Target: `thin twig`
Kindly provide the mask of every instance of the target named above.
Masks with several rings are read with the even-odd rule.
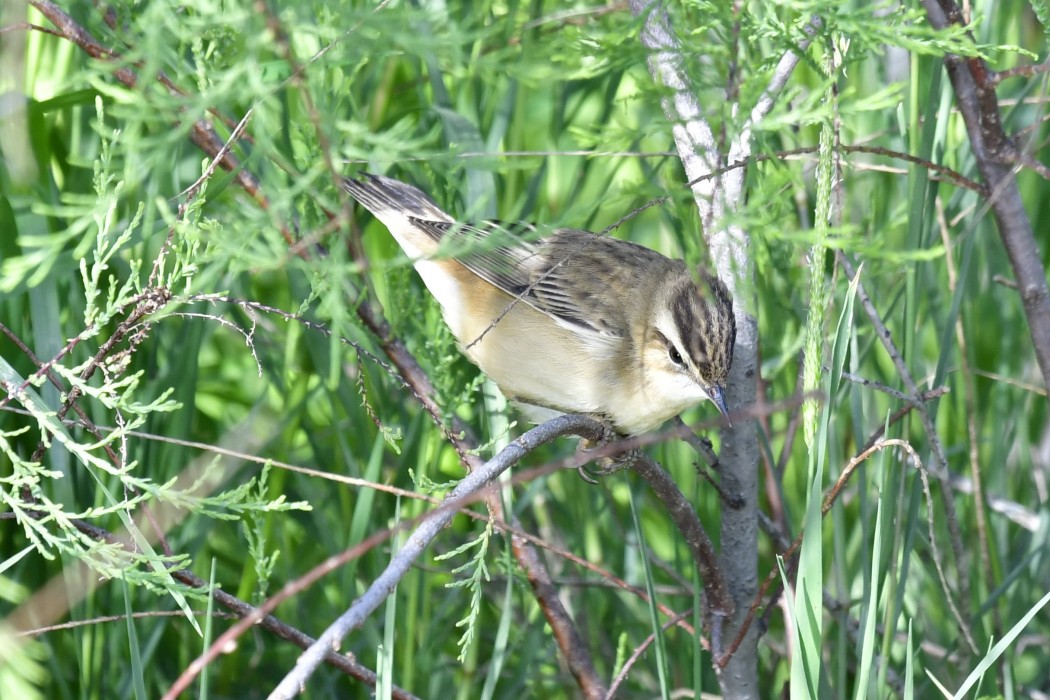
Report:
[[[645,652],[656,641],[656,633],[650,633],[633,651],[627,659],[609,687],[608,692],[603,696],[607,700],[611,700],[616,697],[617,692],[632,668],[642,657]],[[664,623],[661,627],[661,632],[664,632],[680,620],[693,613],[691,609],[679,613],[675,618]]]
[[[1050,72],[1050,60],[1039,64],[1031,64],[1018,66],[1008,69],[993,72],[990,74],[989,81],[992,86],[997,86],[1003,81],[1011,78],[1020,77],[1028,78],[1045,73]]]
[[[993,75],[984,61],[978,57],[965,58],[949,53],[943,58],[964,121],[979,171],[991,191],[989,200],[1001,239],[1006,250],[1016,277],[1034,348],[1045,386],[1050,390],[1050,293],[1041,252],[1035,239],[1031,221],[1025,208],[1012,164],[1018,150],[1003,129]],[[953,24],[963,24],[963,13],[953,0],[922,0],[931,24],[935,29],[944,29]]]
[[[563,435],[574,434],[594,440],[601,439],[603,430],[600,424],[589,418],[567,415],[556,418],[533,429],[516,439],[493,458],[476,468],[458,484],[438,508],[430,512],[403,544],[384,571],[374,580],[365,593],[361,596],[335,621],[299,659],[295,668],[285,676],[269,696],[272,700],[289,699],[297,695],[329,651],[338,648],[346,634],[361,624],[385,599],[430,543],[450,521],[461,504],[534,449]]]
[[[951,491],[947,483],[948,463],[942,440],[929,414],[919,399],[921,393],[890,333],[865,288],[848,256],[842,250],[836,250],[836,259],[850,278],[857,278],[856,294],[883,347],[889,355],[910,396],[910,401],[916,404],[916,412],[927,436],[933,453],[936,467],[935,474],[945,487],[940,491],[950,542],[958,570],[963,572],[968,569],[968,557],[959,528],[959,521]],[[967,622],[960,617],[957,622],[973,653],[977,654],[977,648]],[[961,599],[968,599],[969,581],[967,576],[957,576],[957,580]],[[943,592],[947,599],[954,598],[951,589],[946,587]],[[936,559],[937,555],[936,541],[929,543]],[[949,603],[954,607],[954,602]]]
[[[938,387],[934,389],[922,392],[914,399],[904,393],[890,387],[879,382],[861,377],[848,372],[842,372],[841,375],[844,379],[889,395],[899,400],[914,404],[917,403],[921,405],[950,391],[950,387]]]

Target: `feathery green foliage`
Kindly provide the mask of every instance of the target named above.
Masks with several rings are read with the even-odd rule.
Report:
[[[391,557],[383,530],[431,510],[430,502],[384,492],[388,485],[424,495],[463,476],[463,464],[447,434],[473,431],[482,459],[525,429],[457,350],[435,303],[382,225],[352,207],[337,180],[367,169],[417,184],[454,214],[601,230],[660,196],[610,233],[697,263],[707,258],[700,225],[638,36],[641,25],[623,5],[545,2],[189,3],[68,3],[64,10],[111,54],[95,59],[66,39],[35,30],[6,30],[0,51],[22,80],[5,75],[0,149],[0,620],[0,697],[160,697],[201,651],[199,614],[224,611],[222,600],[176,577],[180,567],[255,605],[348,548],[368,546],[275,609],[280,621],[315,636],[369,586]],[[777,697],[789,683],[823,697],[933,697],[938,684],[1014,698],[1050,692],[1046,472],[1047,406],[1021,302],[984,196],[929,164],[980,180],[942,61],[944,51],[986,58],[997,71],[1047,59],[1046,3],[976,4],[967,29],[932,30],[922,7],[799,0],[791,3],[668,3],[692,86],[720,138],[738,134],[782,55],[799,45],[811,15],[824,22],[768,118],[757,126],[745,205],[726,214],[752,237],[764,405],[790,399],[801,385],[826,392],[805,421],[797,400],[760,418],[762,507],[777,535],[758,541],[759,570],[778,579],[760,602],[758,696]],[[620,698],[718,690],[691,624],[658,628],[693,606],[697,576],[688,549],[658,503],[633,475],[591,483],[564,469],[501,487],[509,518],[548,547],[539,551],[601,678],[608,683],[629,663]],[[513,562],[511,534],[504,526],[458,516],[397,589],[385,621],[373,616],[341,649],[381,675],[384,689],[429,697],[575,697],[580,693],[531,588]],[[294,665],[300,649],[256,625],[190,689],[213,698],[263,697]],[[1037,71],[999,84],[1004,124],[1034,161],[1046,162],[1046,73]],[[670,470],[712,533],[726,504],[697,472],[691,447],[672,441],[646,449]],[[947,389],[924,404],[935,436],[920,421],[901,376],[835,254],[844,252],[920,390]],[[401,378],[392,342],[401,342],[433,385],[436,422]],[[1048,185],[1035,171],[1017,174],[1034,231],[1050,229]],[[324,667],[307,688],[318,697],[371,697],[372,687]],[[821,498],[872,437],[905,441],[862,461],[821,521]],[[202,119],[230,144],[238,169],[216,168],[194,139]],[[530,455],[516,473],[574,453],[565,439]],[[779,560],[778,553],[805,527],[802,556]],[[3,21],[55,27],[35,9]],[[654,631],[662,654],[631,654]],[[386,320],[380,334],[362,318],[362,303]],[[703,405],[685,414],[688,423],[714,415]],[[924,492],[918,463],[930,474],[931,498]],[[231,623],[216,617],[211,640]]]

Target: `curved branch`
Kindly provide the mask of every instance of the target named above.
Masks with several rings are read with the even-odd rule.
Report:
[[[603,427],[591,418],[573,415],[563,415],[534,428],[513,441],[497,455],[472,471],[446,498],[439,507],[431,512],[408,538],[387,567],[373,582],[366,592],[318,638],[300,658],[295,668],[287,674],[270,695],[271,700],[295,697],[305,686],[306,682],[330,651],[337,649],[346,635],[361,624],[382,603],[408,571],[413,563],[452,519],[456,512],[468,501],[477,497],[477,493],[528,453],[560,436],[572,434],[594,440],[602,438]]]
[[[718,564],[718,556],[710,539],[699,520],[694,505],[684,495],[668,472],[647,455],[639,454],[631,468],[648,482],[654,493],[667,510],[676,526],[683,536],[691,551],[706,594],[708,621],[711,638],[711,648],[716,655],[720,652],[719,640],[722,620],[731,616],[736,608]]]

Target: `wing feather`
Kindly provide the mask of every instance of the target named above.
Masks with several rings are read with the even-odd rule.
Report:
[[[411,218],[412,223],[442,245],[442,250],[482,278],[574,331],[596,342],[614,342],[623,337],[628,322],[622,305],[609,302],[608,289],[610,285],[644,294],[654,276],[656,280],[682,264],[642,246],[577,229],[559,229],[538,240],[530,240],[525,236],[536,233],[535,226],[488,221],[473,223],[454,223]],[[643,280],[639,271],[645,269],[652,274]]]

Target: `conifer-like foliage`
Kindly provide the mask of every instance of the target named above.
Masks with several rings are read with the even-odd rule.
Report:
[[[264,697],[293,675],[302,651],[348,608],[359,618],[305,686],[314,697],[700,697],[701,691],[732,697],[1041,697],[1050,692],[1048,517],[1050,310],[1045,271],[1050,223],[1046,113],[1050,11],[1044,2],[800,3],[436,2],[54,2],[4,3],[0,33],[0,698]],[[635,444],[647,458],[614,475],[581,478],[575,436],[598,437],[591,421],[568,422],[518,440],[530,428],[462,355],[420,279],[384,227],[348,199],[339,180],[367,170],[416,184],[454,215],[604,231],[731,277],[739,315],[757,321],[757,344],[738,353],[756,390],[732,405],[734,427],[722,426],[709,403],[682,416],[696,431],[670,430]],[[702,122],[711,135],[698,189],[694,137]],[[461,479],[512,465],[487,491]],[[756,537],[734,527],[740,516],[762,526]],[[655,16],[672,43],[653,44]],[[742,488],[734,475],[750,473],[759,486]]]

